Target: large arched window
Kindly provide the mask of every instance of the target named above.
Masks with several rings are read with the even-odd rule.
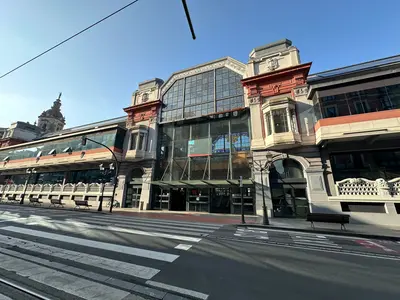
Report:
[[[270,178],[273,179],[277,180],[288,179],[300,179],[304,178],[303,168],[302,167],[300,163],[292,159],[281,159],[272,163],[270,167]]]

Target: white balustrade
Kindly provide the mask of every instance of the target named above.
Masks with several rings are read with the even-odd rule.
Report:
[[[366,197],[370,196],[387,197],[393,197],[400,196],[400,178],[397,178],[387,181],[381,178],[375,180],[371,180],[363,178],[348,178],[343,180],[336,182],[336,191],[338,196],[355,196]]]

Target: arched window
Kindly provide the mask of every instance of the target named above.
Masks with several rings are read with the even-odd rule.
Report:
[[[270,178],[273,179],[277,180],[288,179],[300,179],[304,178],[303,168],[302,167],[300,163],[292,159],[281,159],[274,162],[273,162],[270,168]]]
[[[143,173],[142,169],[138,168],[134,168],[131,173],[131,178],[134,179],[142,179]]]

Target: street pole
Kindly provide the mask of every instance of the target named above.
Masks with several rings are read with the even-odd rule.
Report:
[[[27,187],[28,184],[31,176],[31,172],[29,172],[28,175],[28,177],[25,183],[25,186],[23,192],[21,196],[20,203],[20,205],[23,205],[24,203],[24,198],[26,193]]]
[[[243,186],[243,179],[241,175],[239,180],[240,184],[241,200],[241,223],[244,224],[245,224],[244,209],[244,203]]]
[[[264,185],[263,182],[263,168],[264,167],[260,166],[261,184],[262,191],[263,207],[263,225],[269,225],[269,221],[268,216],[267,209],[265,201]]]
[[[119,170],[119,162],[114,152],[107,146],[101,143],[91,139],[84,136],[82,136],[81,146],[85,146],[87,141],[88,140],[96,144],[100,145],[104,147],[111,152],[112,155],[115,161],[116,166],[114,178],[114,185],[112,195],[110,209],[109,211],[111,214],[114,201],[114,197],[117,183],[117,179]],[[98,211],[102,211],[102,201],[103,199],[101,197],[99,208],[98,206]]]

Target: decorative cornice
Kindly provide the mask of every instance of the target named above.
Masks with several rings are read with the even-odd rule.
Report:
[[[198,74],[219,68],[223,67],[227,67],[232,70],[243,75],[245,74],[245,64],[238,61],[229,57],[223,59],[195,67],[175,73],[167,80],[161,88],[161,92],[162,96],[177,80],[190,76]]]

